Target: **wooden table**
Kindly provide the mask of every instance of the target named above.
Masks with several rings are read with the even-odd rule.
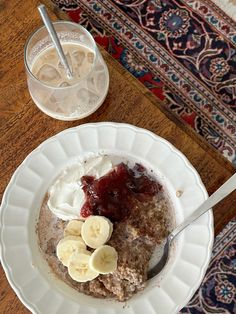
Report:
[[[1,198],[8,182],[16,168],[32,150],[49,137],[67,128],[89,122],[105,121],[126,122],[152,131],[168,140],[184,153],[199,173],[207,189],[210,194],[235,172],[233,166],[221,156],[191,130],[173,117],[157,99],[142,85],[104,51],[102,53],[108,65],[110,74],[110,87],[108,95],[103,105],[92,115],[82,120],[71,122],[57,121],[47,116],[37,109],[30,97],[27,87],[23,58],[23,49],[25,41],[31,32],[41,24],[36,8],[38,2],[34,0],[16,1],[0,1],[0,21],[1,31],[0,56],[1,60],[0,77],[0,143],[1,149],[0,166],[0,196]],[[1,267],[0,272],[0,313],[30,313],[27,309],[22,305],[9,285]],[[236,213],[236,193],[234,193],[221,204],[214,209],[215,225],[215,231],[217,234]],[[50,13],[52,18],[56,19],[55,13],[51,8]]]

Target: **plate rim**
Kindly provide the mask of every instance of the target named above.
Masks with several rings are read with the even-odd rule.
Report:
[[[25,307],[32,311],[34,313],[40,313],[34,306],[34,304],[29,303],[24,295],[22,295],[22,291],[17,286],[13,278],[11,278],[11,273],[5,260],[4,260],[2,240],[2,231],[3,209],[7,204],[6,200],[10,186],[14,182],[17,175],[21,169],[30,158],[35,154],[42,149],[42,147],[57,138],[67,133],[71,133],[75,132],[80,129],[88,127],[110,126],[111,127],[122,128],[124,127],[133,129],[133,131],[137,132],[141,132],[149,135],[152,139],[158,138],[160,141],[165,143],[171,150],[179,155],[184,162],[187,167],[193,172],[199,186],[204,194],[204,198],[208,196],[207,191],[198,172],[183,153],[171,143],[164,138],[147,129],[130,124],[126,123],[113,122],[107,121],[109,122],[94,122],[82,124],[81,125],[65,129],[53,135],[42,142],[26,156],[22,162],[18,165],[11,177],[4,191],[1,202],[0,209],[0,258],[2,266],[8,281],[11,287]],[[211,257],[212,249],[214,241],[214,227],[213,214],[212,209],[208,211],[209,221],[207,226],[209,230],[209,242],[207,247],[207,253],[205,259],[204,265],[201,270],[198,280],[194,287],[189,288],[189,292],[185,300],[184,304],[187,304],[196,291],[199,287],[203,279],[209,265]],[[175,309],[176,313],[183,307],[182,303],[181,305],[176,305]]]

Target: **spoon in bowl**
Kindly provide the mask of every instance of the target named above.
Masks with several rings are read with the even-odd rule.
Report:
[[[205,213],[210,209],[221,201],[232,192],[236,189],[236,173],[232,176],[217,190],[205,201],[187,218],[178,226],[170,233],[165,242],[163,253],[159,261],[153,268],[148,271],[148,279],[150,279],[157,275],[163,269],[167,262],[172,241],[180,233],[187,227]]]

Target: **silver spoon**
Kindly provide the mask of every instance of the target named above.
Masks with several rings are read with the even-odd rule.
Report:
[[[67,76],[70,80],[72,77],[72,72],[70,68],[64,53],[58,37],[53,25],[47,13],[45,6],[42,4],[38,6],[38,9],[40,13],[41,17],[46,28],[58,54],[61,62],[65,69],[67,73]]]
[[[152,269],[148,271],[148,280],[160,273],[164,267],[166,263],[169,256],[170,247],[172,242],[174,238],[188,226],[197,219],[210,209],[221,201],[232,192],[236,189],[236,173],[232,176],[217,190],[205,201],[183,222],[172,231],[167,238],[165,243],[162,257],[159,261]]]

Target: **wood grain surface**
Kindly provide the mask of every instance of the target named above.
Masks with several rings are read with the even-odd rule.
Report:
[[[235,172],[233,166],[221,156],[191,130],[174,118],[168,110],[142,85],[104,51],[102,50],[103,55],[108,65],[110,74],[110,86],[108,95],[103,105],[93,114],[85,119],[73,122],[67,122],[55,120],[42,113],[31,100],[27,87],[23,58],[23,50],[25,42],[30,33],[41,24],[36,8],[38,1],[33,0],[17,1],[0,1],[0,23],[1,31],[0,54],[0,144],[1,149],[0,160],[0,195],[1,199],[10,178],[17,167],[32,150],[49,137],[63,130],[83,123],[105,121],[126,122],[152,131],[168,140],[184,153],[199,173],[207,189],[210,194]],[[0,268],[0,313],[30,313],[18,299],[8,283],[2,268]],[[215,231],[217,234],[236,213],[236,194],[234,193],[214,209]],[[56,19],[55,12],[51,11],[51,18]]]

